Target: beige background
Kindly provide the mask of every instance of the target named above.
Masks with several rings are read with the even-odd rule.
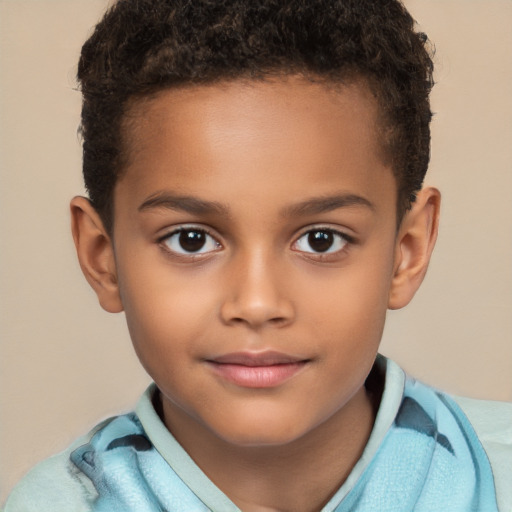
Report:
[[[80,149],[76,133],[81,97],[75,90],[74,74],[80,46],[107,4],[107,0],[0,0],[0,259],[0,349],[0,460],[1,502],[10,488],[33,463],[64,447],[101,418],[130,408],[149,381],[133,355],[122,315],[113,316],[102,312],[80,273],[69,233],[68,202],[71,196],[81,192]],[[512,2],[505,0],[410,0],[406,3],[436,45],[437,84],[432,100],[436,114],[433,126],[433,157],[428,183],[441,187],[444,201],[440,238],[426,282],[413,303],[406,310],[390,313],[382,349],[421,379],[458,394],[512,401],[512,30]]]

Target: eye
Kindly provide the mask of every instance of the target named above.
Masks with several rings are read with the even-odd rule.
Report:
[[[178,254],[185,255],[204,254],[215,251],[221,247],[219,243],[206,231],[202,229],[193,227],[182,227],[160,239],[161,243],[165,245],[166,249]]]
[[[342,250],[350,241],[350,237],[332,229],[324,228],[317,228],[309,231],[303,234],[294,244],[294,249],[306,253],[317,253],[322,254],[331,253],[335,253]]]

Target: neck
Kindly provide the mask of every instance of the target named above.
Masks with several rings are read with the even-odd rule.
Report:
[[[275,446],[241,446],[230,443],[220,438],[176,407],[164,401],[163,410],[166,425],[183,447],[207,476],[244,512],[264,512],[291,510],[295,512],[309,512],[319,510],[324,506],[345,480],[360,457],[370,435],[375,416],[374,406],[363,386],[342,409],[303,436],[287,444]]]

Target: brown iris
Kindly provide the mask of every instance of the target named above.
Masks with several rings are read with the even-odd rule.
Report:
[[[182,230],[179,235],[179,243],[182,249],[188,252],[196,252],[202,249],[206,242],[206,233],[201,231],[195,230]]]
[[[332,232],[326,231],[311,231],[308,236],[308,242],[311,248],[317,252],[325,252],[331,248],[333,244],[334,240],[334,236]]]

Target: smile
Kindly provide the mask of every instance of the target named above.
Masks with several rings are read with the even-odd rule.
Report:
[[[275,352],[252,353],[248,352],[228,354],[212,359],[205,361],[216,375],[227,381],[238,386],[250,388],[270,388],[279,386],[294,376],[308,365],[310,361],[306,359],[302,360],[283,354]]]

